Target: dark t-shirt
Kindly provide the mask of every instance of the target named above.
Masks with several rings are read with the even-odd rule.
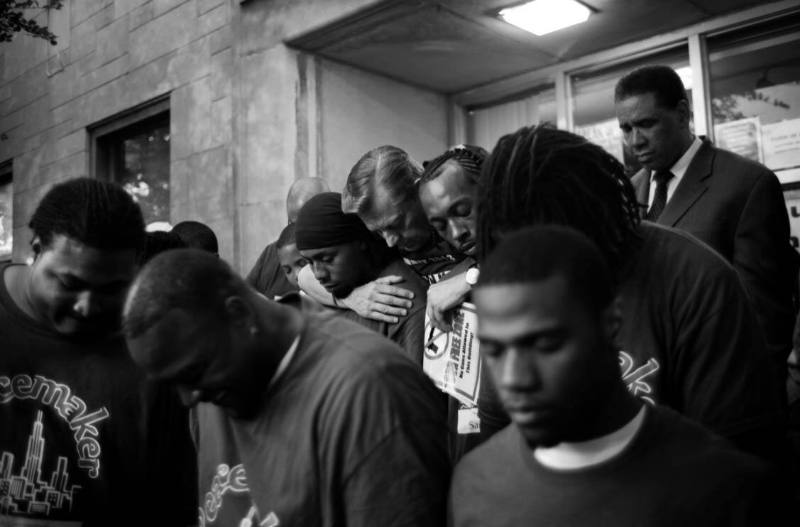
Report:
[[[418,275],[430,284],[436,283],[451,270],[457,264],[462,261],[465,257],[461,254],[455,251],[443,240],[437,236],[437,243],[427,250],[414,253],[403,253],[403,261]]]
[[[4,268],[0,268],[0,525],[31,525],[20,518],[36,519],[35,525],[56,525],[117,525],[138,525],[152,522],[155,514],[166,523],[185,524],[194,517],[196,508],[196,475],[186,413],[173,392],[161,386],[148,383],[130,358],[120,336],[91,340],[68,338],[42,326],[19,309],[5,287]]]
[[[264,249],[246,278],[246,282],[262,294],[271,299],[277,296],[282,296],[300,290],[290,283],[281,267],[275,242],[268,244]]]
[[[450,498],[450,516],[454,527],[546,525],[571,526],[687,526],[710,527],[781,525],[780,502],[775,492],[775,481],[760,461],[737,450],[726,441],[666,408],[648,408],[642,427],[632,441],[620,454],[609,460],[583,469],[554,470],[540,464],[524,441],[516,425],[512,424],[466,456],[456,468]]]
[[[398,259],[392,262],[381,271],[377,278],[393,275],[403,276],[404,281],[397,285],[413,292],[415,296],[413,300],[413,304],[405,316],[398,317],[399,321],[392,324],[365,318],[350,310],[335,310],[337,315],[352,320],[385,336],[399,345],[412,360],[421,367],[423,354],[427,283],[423,280],[402,261]]]
[[[394,343],[354,323],[331,315],[309,315],[295,353],[285,372],[267,389],[259,416],[249,421],[227,417],[221,408],[206,403],[198,408],[201,525],[236,525],[245,517],[254,525],[328,526],[443,526],[450,469],[446,451],[445,408],[434,386]]]
[[[647,402],[665,405],[698,422],[749,451],[765,457],[774,457],[781,443],[783,422],[780,389],[774,382],[767,353],[755,318],[736,272],[717,253],[684,232],[643,222],[639,231],[642,239],[620,287],[623,321],[618,337],[622,375],[630,391]],[[479,402],[482,427],[495,432],[509,422],[498,402],[495,390],[490,384],[482,393]]]

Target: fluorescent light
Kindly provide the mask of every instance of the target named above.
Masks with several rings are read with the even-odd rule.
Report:
[[[524,4],[503,9],[498,13],[505,21],[534,34],[540,36],[571,26],[584,22],[589,18],[591,11],[588,7],[574,0],[535,0]]]

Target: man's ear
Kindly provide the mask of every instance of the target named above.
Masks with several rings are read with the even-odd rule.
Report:
[[[608,341],[616,343],[617,337],[621,327],[622,321],[622,302],[618,296],[603,310],[603,322],[604,334]]]
[[[34,253],[34,262],[39,257],[43,249],[43,245],[40,237],[37,234],[31,241],[31,247]]]
[[[682,123],[688,130],[691,119],[691,111],[688,100],[683,99],[678,102],[676,106],[676,111],[679,113],[681,125]]]
[[[253,325],[255,320],[255,315],[250,305],[239,295],[233,295],[226,298],[224,304],[229,322],[238,327],[249,327]]]

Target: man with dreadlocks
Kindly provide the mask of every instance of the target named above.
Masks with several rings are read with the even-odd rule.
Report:
[[[640,221],[636,196],[621,164],[603,149],[574,134],[545,126],[527,127],[501,138],[485,165],[478,201],[478,260],[483,261],[505,233],[527,226],[541,224],[566,225],[584,233],[599,247],[613,271],[622,307],[623,323],[618,336],[620,367],[629,390],[648,402],[666,405],[732,440],[740,448],[773,460],[783,452],[784,418],[779,387],[770,373],[763,337],[735,271],[720,256],[690,236],[679,231]]]
[[[475,192],[478,184],[481,168],[488,154],[483,148],[470,145],[459,145],[449,150],[426,164],[418,185],[420,202],[430,224],[440,236],[457,252],[466,258],[438,283],[431,285],[428,291],[427,315],[432,326],[443,331],[450,331],[452,310],[460,306],[469,298],[472,286],[477,282]],[[453,442],[451,446],[453,459],[457,460],[488,437],[483,430],[494,431],[494,426],[482,427],[476,406],[462,402],[450,397],[449,420]],[[482,386],[489,382],[486,368],[480,368]],[[482,395],[479,387],[478,398]]]
[[[453,249],[465,257],[462,264],[443,279],[429,288],[427,314],[433,325],[440,329],[449,330],[446,314],[449,310],[461,304],[465,300],[476,280],[476,273],[463,271],[477,268],[475,260],[476,244],[476,220],[474,196],[482,164],[489,154],[483,148],[469,145],[458,145],[426,164],[425,170],[418,184],[420,202],[430,224],[441,238],[445,240]]]
[[[398,323],[390,324],[365,318],[350,310],[340,310],[339,315],[357,322],[385,336],[402,347],[408,357],[422,367],[424,328],[425,284],[400,258],[396,252],[386,247],[382,241],[371,234],[357,215],[341,212],[341,193],[323,192],[308,200],[298,213],[296,224],[296,245],[302,256],[308,261],[316,279],[335,297],[346,297],[357,287],[381,277],[396,275],[403,277],[404,283],[415,294],[414,305]]]

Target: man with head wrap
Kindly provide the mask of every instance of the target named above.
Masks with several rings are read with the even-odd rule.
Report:
[[[344,298],[356,287],[384,276],[398,275],[404,277],[404,285],[414,293],[413,305],[405,316],[401,316],[398,323],[392,324],[364,318],[350,310],[339,310],[340,315],[357,321],[398,343],[415,362],[421,365],[422,361],[425,306],[425,283],[402,260],[396,252],[386,247],[384,243],[372,235],[357,215],[343,213],[341,209],[341,197],[340,193],[326,192],[312,197],[300,210],[296,223],[296,240],[299,251],[309,262],[316,278],[334,298]]]

